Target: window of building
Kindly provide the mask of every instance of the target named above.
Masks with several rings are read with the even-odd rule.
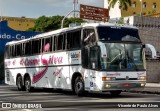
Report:
[[[135,8],[136,7],[136,3],[135,0],[132,4],[132,7]]]
[[[153,8],[157,8],[157,7],[156,3],[153,3]]]
[[[143,8],[146,8],[147,6],[146,2],[143,2]]]
[[[136,12],[133,12],[133,16],[137,15],[136,14]]]

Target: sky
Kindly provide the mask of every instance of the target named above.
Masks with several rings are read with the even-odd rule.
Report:
[[[52,16],[59,15],[64,16],[68,14],[72,9],[73,11],[73,0],[0,0],[0,12],[1,16],[21,17],[24,16],[27,18],[37,18],[44,15],[47,16]],[[81,4],[93,6],[100,7],[104,8],[104,0],[78,0],[77,10],[79,10],[79,5]]]

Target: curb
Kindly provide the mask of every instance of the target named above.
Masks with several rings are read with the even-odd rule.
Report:
[[[158,91],[139,91],[133,90],[128,92],[132,93],[136,93],[149,94],[156,94],[160,95],[160,92]]]

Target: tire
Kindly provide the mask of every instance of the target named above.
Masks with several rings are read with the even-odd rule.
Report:
[[[24,89],[22,78],[21,76],[18,76],[16,82],[17,80],[17,87],[19,91],[23,91]]]
[[[116,90],[114,91],[110,91],[110,94],[113,96],[117,96],[121,94],[122,90]]]
[[[74,86],[75,93],[79,96],[83,96],[85,91],[84,90],[84,82],[82,78],[83,77],[78,76],[75,81],[75,86],[74,84],[75,88]]]
[[[25,80],[25,90],[28,92],[32,92],[33,91],[33,87],[31,87],[31,81],[30,77],[26,77]]]

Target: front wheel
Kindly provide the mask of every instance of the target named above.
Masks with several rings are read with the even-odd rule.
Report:
[[[75,93],[79,96],[83,96],[84,92],[84,82],[82,78],[82,76],[81,78],[80,76],[76,78],[75,83]]]
[[[25,80],[25,88],[27,92],[29,92],[33,91],[33,87],[31,87],[31,81],[30,77],[26,77]]]
[[[114,91],[110,91],[111,95],[113,96],[117,96],[121,94],[122,90],[116,90]]]

